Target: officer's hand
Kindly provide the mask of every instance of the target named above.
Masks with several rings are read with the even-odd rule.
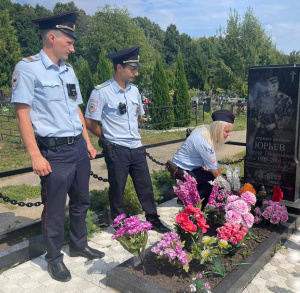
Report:
[[[49,162],[41,155],[37,156],[32,158],[32,165],[34,173],[40,176],[45,176],[52,172],[52,170]]]
[[[92,159],[94,159],[96,156],[97,152],[95,148],[90,144],[87,145],[87,146],[89,158]]]

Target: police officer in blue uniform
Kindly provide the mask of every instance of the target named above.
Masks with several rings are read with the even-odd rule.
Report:
[[[44,206],[42,214],[42,228],[45,246],[47,251],[46,258],[50,275],[56,280],[65,282],[71,280],[71,274],[64,264],[61,250],[63,245],[66,197],[69,194],[70,234],[70,257],[81,256],[91,259],[104,257],[104,253],[89,247],[87,243],[87,231],[85,221],[87,211],[90,205],[89,190],[90,163],[89,158],[95,158],[96,152],[89,139],[83,115],[79,107],[82,101],[79,85],[72,66],[64,62],[74,51],[76,11],[34,21],[33,23],[38,24],[43,42],[43,49],[36,55],[25,58],[16,65],[12,80],[12,101],[15,105],[18,125],[21,136],[31,158],[34,173],[41,177],[41,195]]]
[[[163,233],[170,231],[167,227],[162,224],[157,214],[151,180],[147,163],[145,150],[142,146],[141,141],[141,137],[138,131],[138,124],[144,112],[141,97],[137,87],[131,83],[138,74],[138,68],[141,66],[139,62],[139,45],[105,56],[113,61],[115,73],[113,77],[109,80],[101,85],[95,87],[91,94],[88,104],[85,116],[87,128],[94,134],[100,138],[99,142],[101,143],[105,153],[105,158],[108,170],[109,190],[109,195],[111,214],[113,219],[124,212],[124,206],[123,195],[128,174],[131,176],[140,202],[145,212],[147,220],[151,222],[154,230]],[[102,127],[97,124],[97,121],[101,121]]]
[[[207,181],[212,181],[217,177],[222,175],[216,157],[216,151],[226,140],[230,135],[231,130],[232,130],[235,117],[232,112],[225,110],[217,110],[212,115],[213,123],[209,125],[198,127],[191,133],[173,157],[173,161],[178,167],[178,171],[175,178],[180,180],[184,180],[184,171],[186,172],[197,180],[197,189],[202,200],[203,198],[202,207],[203,210],[207,203],[213,186]]]

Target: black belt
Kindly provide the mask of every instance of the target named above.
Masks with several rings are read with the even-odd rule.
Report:
[[[53,147],[63,145],[65,144],[70,145],[74,144],[77,141],[82,137],[82,133],[80,133],[80,134],[76,136],[66,137],[42,137],[36,136],[37,140],[41,142],[45,145],[49,147]]]

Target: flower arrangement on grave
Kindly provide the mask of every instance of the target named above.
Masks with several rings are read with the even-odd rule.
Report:
[[[186,206],[190,205],[199,207],[201,210],[201,199],[198,192],[197,187],[197,183],[196,179],[191,176],[187,173],[185,173],[183,177],[184,177],[185,181],[179,180],[177,180],[177,183],[178,187],[173,187],[175,193],[178,197],[184,204]]]
[[[193,245],[191,251],[194,259],[200,260],[200,263],[203,264],[207,262],[211,262],[221,256],[229,253],[232,247],[227,240],[217,238],[216,236],[203,236],[200,242],[196,243],[196,241]]]
[[[152,224],[149,222],[141,222],[137,216],[132,216],[126,219],[126,214],[122,214],[115,218],[111,227],[115,228],[116,231],[114,235],[112,235],[112,239],[117,239],[124,248],[135,256],[140,258],[144,271],[144,261],[143,257],[148,238],[148,231],[152,229]]]
[[[208,201],[207,206],[213,209],[216,209],[220,212],[224,212],[227,199],[231,194],[232,193],[229,193],[227,189],[223,188],[220,188],[220,183],[217,181],[216,180],[213,184],[212,190]]]
[[[232,223],[235,224],[241,224],[247,227],[247,228],[251,228],[253,225],[254,221],[254,217],[252,213],[251,212],[251,207],[255,205],[256,201],[256,197],[252,192],[248,191],[239,196],[235,195],[228,196],[225,208],[225,218],[226,222]]]
[[[241,225],[237,223],[231,223],[227,222],[221,227],[216,229],[217,231],[217,238],[226,241],[230,242],[234,248],[235,250],[236,246],[240,246],[246,235],[249,229],[245,226]]]
[[[283,197],[283,193],[280,187],[273,186],[273,192],[272,201],[277,202],[279,202],[280,203]]]
[[[199,208],[188,205],[176,216],[175,221],[175,228],[181,240],[181,241],[185,243],[185,247],[188,248],[192,245],[193,242],[198,240],[201,235],[207,232],[207,228],[210,227],[206,224],[205,213],[201,212]]]
[[[270,223],[276,225],[280,224],[282,222],[287,222],[288,218],[288,214],[287,210],[285,206],[280,204],[281,201],[283,197],[283,193],[280,187],[274,186],[273,187],[273,191],[272,200],[266,200],[262,202],[262,206],[260,207],[256,207],[254,210],[254,216],[255,214],[254,220],[256,224],[260,223],[261,222]]]
[[[255,223],[260,223],[261,221],[266,223],[270,223],[274,225],[278,225],[282,222],[287,222],[288,218],[288,213],[286,207],[282,205],[278,202],[271,200],[267,200],[269,201],[263,201],[262,205],[261,207],[257,207],[254,209],[255,217]]]
[[[177,266],[182,266],[185,271],[188,272],[189,270],[189,262],[191,259],[191,255],[187,254],[183,249],[184,243],[181,242],[177,233],[168,232],[163,235],[157,245],[151,248],[151,251],[158,255],[158,258],[166,258],[170,261],[169,262]]]
[[[207,293],[211,293],[210,288],[211,290],[209,282],[204,282],[203,279],[203,275],[200,273],[196,274],[195,274],[192,279],[192,282],[189,286],[190,292]]]
[[[249,183],[245,183],[242,188],[241,190],[241,194],[247,191],[249,191],[253,193],[255,195],[256,195],[256,191],[253,186],[253,185]]]

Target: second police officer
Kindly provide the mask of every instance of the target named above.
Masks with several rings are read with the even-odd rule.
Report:
[[[106,82],[98,86],[92,91],[87,107],[85,116],[87,128],[94,134],[99,137],[105,152],[105,158],[108,171],[109,189],[109,197],[112,220],[124,212],[124,203],[123,196],[127,178],[129,173],[132,178],[137,195],[144,211],[146,215],[146,220],[151,222],[153,229],[161,233],[170,232],[169,228],[163,225],[159,219],[155,203],[151,180],[147,163],[145,150],[141,143],[141,137],[138,131],[138,124],[144,112],[141,97],[137,87],[131,83],[138,74],[138,68],[141,66],[139,62],[139,53],[140,45],[105,56],[113,61],[114,69],[114,76]],[[101,121],[101,128],[96,122]]]

